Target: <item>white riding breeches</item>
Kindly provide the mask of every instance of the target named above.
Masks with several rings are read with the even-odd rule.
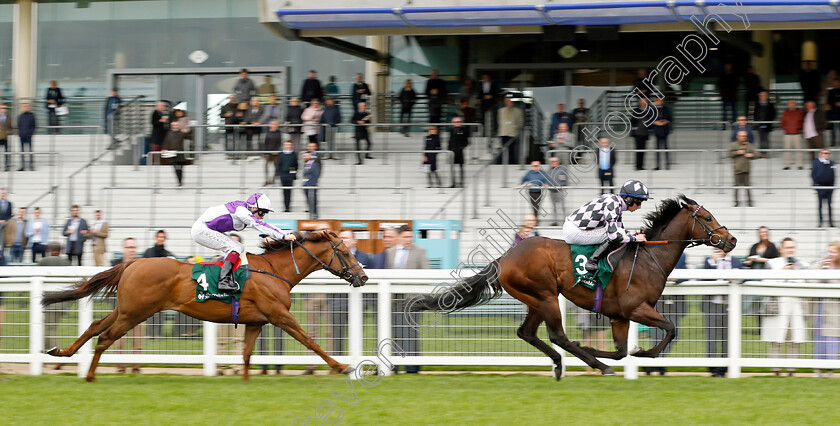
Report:
[[[568,220],[564,222],[563,231],[563,239],[568,244],[591,245],[596,244],[600,244],[608,239],[607,228],[599,228],[591,230],[581,230],[573,223]]]
[[[203,246],[218,251],[223,251],[225,255],[235,250],[241,255],[246,250],[243,244],[220,232],[208,228],[206,224],[199,221],[194,224],[191,229],[191,235],[194,241]]]

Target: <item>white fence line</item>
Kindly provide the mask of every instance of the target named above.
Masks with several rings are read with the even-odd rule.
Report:
[[[674,270],[670,279],[689,281],[666,287],[664,296],[728,296],[727,331],[728,349],[723,357],[670,355],[657,359],[628,357],[618,361],[608,361],[608,365],[624,367],[626,378],[637,378],[639,367],[729,367],[729,377],[737,378],[744,367],[840,369],[840,359],[811,359],[812,354],[801,354],[794,358],[775,358],[741,355],[744,331],[742,309],[745,296],[783,296],[827,300],[840,305],[840,271],[822,270],[771,271],[767,270]],[[391,358],[397,365],[445,365],[551,366],[551,360],[530,346],[518,352],[507,351],[503,356],[493,352],[474,351],[467,355],[415,355],[400,357],[390,353],[391,349],[387,344],[379,358],[364,349],[365,331],[365,294],[377,294],[376,310],[380,313],[370,327],[375,326],[376,347],[394,337],[392,319],[394,294],[427,294],[437,285],[455,283],[455,277],[472,275],[458,270],[368,270],[369,282],[362,288],[352,288],[337,278],[322,271],[313,274],[293,290],[293,294],[347,294],[347,355],[334,356],[338,361],[355,365],[364,360],[370,360],[384,367],[381,358]],[[44,292],[60,290],[77,279],[90,276],[104,269],[96,267],[0,267],[0,293],[8,302],[10,293],[25,293],[30,307],[39,307]],[[218,364],[241,364],[241,355],[216,354],[217,324],[203,322],[202,354],[104,353],[101,363],[201,364],[206,376],[215,375]],[[58,358],[44,354],[45,315],[43,309],[28,309],[28,350],[10,353],[0,351],[0,362],[29,363],[30,375],[42,374],[43,363],[79,363],[79,376],[85,375],[92,356],[92,341],[87,343],[74,357]],[[508,303],[504,308],[475,312],[474,323],[459,327],[474,327],[477,333],[484,328],[503,327],[493,323],[491,317],[510,317],[521,322],[524,305]],[[251,364],[324,364],[316,355],[253,355]],[[94,321],[94,305],[88,297],[78,305],[78,336]],[[433,343],[435,339],[455,342],[471,339],[468,334],[441,339],[419,332],[419,341]],[[639,340],[639,325],[631,323],[629,343],[631,349]],[[568,302],[561,296],[559,300],[566,328],[573,327],[566,317]],[[582,361],[563,352],[566,366],[583,366]],[[496,340],[518,340],[513,329]],[[305,323],[305,315],[297,312],[298,321]],[[0,332],[0,339],[13,337]],[[426,320],[435,314],[427,312]]]

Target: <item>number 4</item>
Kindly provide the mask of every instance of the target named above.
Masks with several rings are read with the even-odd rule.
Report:
[[[205,290],[203,291],[208,291],[208,289],[209,285],[208,285],[206,277],[206,273],[202,273],[198,278],[197,281],[200,286]]]

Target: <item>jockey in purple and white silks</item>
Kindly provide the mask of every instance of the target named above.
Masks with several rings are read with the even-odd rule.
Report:
[[[627,211],[633,212],[639,209],[643,201],[650,199],[647,187],[638,180],[630,180],[624,183],[618,195],[610,193],[599,196],[576,210],[566,218],[563,229],[565,243],[586,245],[601,244],[591,256],[585,266],[586,271],[595,272],[598,267],[598,263],[604,256],[624,243],[636,241],[642,242],[646,241],[644,234],[634,235],[625,229],[622,220],[622,212]]]
[[[240,231],[248,227],[258,230],[261,234],[265,234],[276,240],[295,240],[294,234],[284,232],[262,221],[267,212],[272,212],[271,202],[267,195],[260,193],[255,193],[245,201],[234,201],[208,208],[197,220],[192,227],[191,234],[194,241],[205,247],[225,252],[225,258],[220,275],[219,290],[225,292],[234,291],[239,288],[233,279],[233,267],[239,259],[240,255],[245,250],[244,245],[225,234],[232,231]]]

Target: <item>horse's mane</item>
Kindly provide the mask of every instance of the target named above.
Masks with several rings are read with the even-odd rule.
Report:
[[[646,227],[645,234],[646,238],[653,238],[663,231],[667,225],[682,209],[684,204],[688,204],[697,205],[696,201],[688,198],[684,194],[680,194],[676,197],[671,199],[665,199],[659,203],[655,211],[650,212],[644,216],[643,226]]]
[[[294,232],[297,242],[301,243],[308,242],[319,242],[328,240],[325,232],[315,231],[311,231],[309,232]],[[288,250],[292,242],[284,240],[274,241],[267,243],[263,242],[261,246],[265,251],[265,253],[269,253],[282,250]],[[331,231],[327,231],[329,232],[335,234]]]

